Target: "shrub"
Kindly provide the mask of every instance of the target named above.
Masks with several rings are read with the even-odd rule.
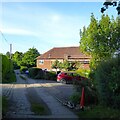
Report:
[[[56,80],[57,74],[56,76],[56,72],[52,71],[47,71],[45,75],[45,79],[50,80]]]
[[[29,77],[36,79],[40,79],[43,75],[44,77],[43,73],[44,74],[42,70],[43,69],[33,67],[31,68],[29,68]]]
[[[120,101],[120,79],[119,81],[120,75],[120,57],[116,57],[118,58],[113,58],[107,61],[103,62],[101,62],[101,63],[97,68],[96,73],[95,71],[95,75],[97,86],[98,87],[96,87],[99,93],[99,101],[103,104],[111,107],[120,108],[120,103],[117,101]]]
[[[21,66],[20,68],[20,72],[23,73],[25,73],[26,70],[28,70],[27,66]]]
[[[36,73],[38,74],[33,78],[38,79],[44,79],[45,75],[44,71],[42,69],[38,69],[40,70]]]
[[[43,71],[42,69],[33,67],[34,68],[29,68],[29,77],[33,78],[34,79],[41,79],[52,80],[56,80],[57,74],[56,76],[56,72],[52,71]]]
[[[0,57],[2,57],[2,83],[6,83],[15,82],[16,81],[16,77],[14,72],[13,69],[13,63],[9,58],[8,60],[7,56],[3,55],[0,54]]]
[[[74,99],[78,101],[76,103],[80,102],[81,92],[82,94],[82,89],[84,86],[85,92],[85,105],[97,104],[98,102],[96,91],[96,90],[92,88],[91,83],[89,79],[85,79],[80,81],[75,81],[73,84],[77,93],[77,95],[75,92],[75,96],[73,93],[73,98],[76,98]],[[78,94],[80,96],[78,100]]]
[[[76,70],[76,73],[80,75],[88,78],[90,73],[90,70],[86,69],[81,69],[83,68]]]
[[[72,103],[74,103],[74,105],[76,105],[80,103],[81,93],[82,92],[75,92],[75,94],[74,92],[72,96],[69,97],[71,98],[69,98]]]

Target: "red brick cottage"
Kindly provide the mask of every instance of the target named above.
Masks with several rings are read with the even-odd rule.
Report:
[[[89,66],[90,56],[86,56],[86,55],[80,52],[80,48],[78,47],[56,47],[54,48],[53,48],[43,54],[42,55],[37,57],[37,67],[40,68],[50,70],[52,70],[51,65],[52,67],[52,63],[56,60],[61,61],[59,62],[64,62],[62,61],[67,60],[71,62],[72,61],[78,61],[82,63],[83,68],[89,68]]]

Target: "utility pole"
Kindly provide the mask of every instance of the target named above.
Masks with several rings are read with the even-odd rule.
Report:
[[[12,44],[10,44],[10,59],[12,59]]]

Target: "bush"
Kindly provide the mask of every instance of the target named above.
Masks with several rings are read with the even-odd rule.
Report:
[[[43,70],[42,69],[38,69],[40,70],[38,71],[36,76],[33,78],[38,79],[44,79],[45,78],[45,74]]]
[[[44,77],[44,71],[43,73],[42,69],[33,67],[34,68],[29,68],[29,77],[36,79],[40,79]]]
[[[43,71],[42,69],[33,67],[34,68],[29,68],[29,77],[33,78],[34,79],[41,79],[52,80],[56,80],[57,74],[56,76],[56,72],[52,71]]]
[[[84,79],[80,81],[75,81],[73,84],[77,93],[77,95],[75,92],[75,96],[73,93],[73,98],[78,98],[78,94],[80,96],[79,99],[74,99],[79,101],[75,102],[77,103],[80,102],[81,92],[82,94],[82,89],[84,86],[85,92],[85,105],[97,104],[98,102],[98,97],[96,93],[96,90],[92,88],[92,87],[91,83],[89,79]]]
[[[15,82],[16,81],[16,77],[14,72],[13,69],[13,64],[12,60],[8,59],[7,56],[3,55],[0,54],[0,57],[2,57],[2,83],[6,83]]]
[[[103,104],[107,106],[118,108],[120,108],[120,103],[117,101],[120,101],[120,79],[119,81],[120,75],[120,56],[119,58],[117,57],[118,58],[113,58],[107,61],[103,62],[101,62],[101,63],[97,68],[95,72],[95,75],[97,87],[96,87],[99,93],[99,101]]]
[[[80,69],[76,70],[76,73],[80,75],[88,78],[90,73],[90,70],[86,69]]]
[[[20,72],[23,73],[25,73],[26,70],[28,70],[27,66],[21,66],[20,68]]]
[[[52,71],[47,71],[45,75],[45,79],[50,80],[56,80],[57,74],[56,76],[56,72]]]
[[[1,55],[2,57],[2,77],[3,79],[7,76],[9,72],[13,71],[13,68],[12,61],[8,59],[5,55]]]

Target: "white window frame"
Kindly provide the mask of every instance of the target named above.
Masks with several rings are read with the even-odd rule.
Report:
[[[39,60],[39,64],[44,64],[44,60]]]

